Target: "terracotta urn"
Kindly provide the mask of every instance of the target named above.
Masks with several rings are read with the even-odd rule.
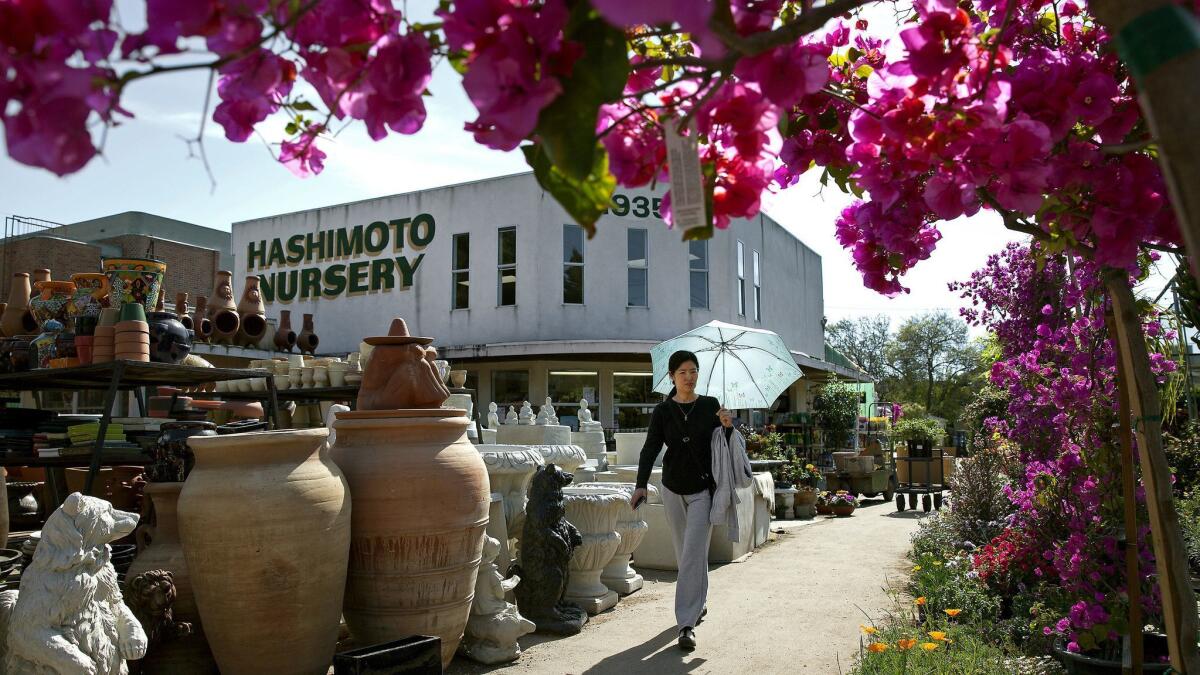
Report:
[[[102,309],[108,305],[108,298],[110,289],[108,277],[102,273],[79,273],[71,275],[71,281],[76,285],[69,311],[72,316],[93,316],[98,317]]]
[[[259,288],[259,278],[255,276],[246,276],[242,299],[236,307],[240,318],[240,324],[237,343],[247,347],[255,347],[263,338],[267,329],[267,324],[265,316],[265,308]]]
[[[32,285],[32,289],[30,293],[30,298],[34,297],[37,293],[37,285],[38,283],[52,280],[51,269],[42,268],[34,270],[31,281]]]
[[[214,657],[223,674],[262,673],[266,665],[271,673],[325,675],[336,647],[350,545],[351,505],[346,479],[329,457],[326,428],[192,437],[188,439],[197,460],[179,498],[179,529],[197,606]],[[400,549],[387,550],[393,556],[400,556]]]
[[[621,543],[621,537],[616,528],[623,508],[628,508],[628,495],[623,491],[607,487],[578,487],[568,486],[563,488],[567,521],[579,529],[583,543],[573,552],[570,560],[568,580],[563,599],[574,603],[593,616],[617,604],[618,595],[600,580],[603,570],[616,553]]]
[[[39,292],[30,301],[30,307],[35,319],[40,325],[52,319],[66,325],[68,324],[67,317],[75,291],[75,285],[69,281],[41,281],[34,285]]]
[[[110,287],[110,304],[117,307],[129,303],[140,304],[146,312],[154,311],[157,305],[167,264],[159,260],[136,258],[105,258],[103,262],[103,268],[109,279]]]
[[[421,405],[430,387],[442,385],[434,370],[397,367],[415,360],[425,363],[424,352],[431,339],[410,336],[403,320],[397,319],[386,337],[366,338],[376,351],[365,373],[356,411],[338,413],[333,425],[336,437],[331,455],[345,473],[354,500],[350,563],[343,613],[356,643],[370,645],[419,634],[440,636],[443,668],[449,664],[461,640],[469,615],[489,514],[490,488],[486,467],[467,435],[468,419],[462,409],[442,409],[439,402]],[[398,489],[397,477],[403,477],[404,489]]]
[[[22,272],[14,274],[10,291],[9,301],[0,320],[0,327],[6,336],[14,336],[36,333],[38,325],[29,308],[29,304],[31,293],[30,274]]]
[[[184,482],[150,482],[145,485],[144,492],[152,501],[155,518],[150,545],[137,555],[126,574],[128,579],[150,570],[163,570],[171,572],[176,592],[173,614],[174,620],[192,623],[193,635],[165,641],[155,646],[141,662],[144,672],[183,673],[216,673],[216,666],[204,636],[201,618],[196,606],[191,577],[180,540],[177,513],[178,501]]]
[[[274,337],[274,345],[277,350],[291,352],[297,341],[297,334],[292,330],[290,320],[290,310],[281,310],[279,325]]]
[[[303,322],[302,331],[297,335],[296,344],[299,348],[301,353],[305,353],[314,355],[319,342],[318,336],[314,333],[313,324],[313,315],[306,312],[303,316]]]
[[[165,302],[166,292],[164,287],[160,286],[160,290],[154,310],[156,312],[161,312],[165,311]]]
[[[207,313],[207,300],[206,296],[198,296],[196,305],[192,319],[192,329],[195,335],[195,339],[203,341],[207,341],[211,335],[212,329],[212,325]]]
[[[185,292],[176,293],[175,308],[175,314],[182,325],[189,330],[194,330],[194,326],[188,302],[189,298],[189,294]]]
[[[237,335],[240,327],[240,319],[234,299],[232,283],[232,273],[228,271],[218,271],[213,292],[209,299],[208,308],[208,315],[212,325],[210,339],[216,343],[231,344]]]

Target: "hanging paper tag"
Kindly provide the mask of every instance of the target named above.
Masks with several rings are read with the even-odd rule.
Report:
[[[708,226],[705,209],[704,188],[695,130],[691,128],[689,136],[679,135],[670,124],[664,130],[671,190],[671,210],[673,226],[685,231]]]

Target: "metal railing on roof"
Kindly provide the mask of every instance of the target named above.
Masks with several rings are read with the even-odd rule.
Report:
[[[16,215],[5,216],[3,237],[0,241],[0,246],[10,239],[30,235],[42,233],[62,226],[63,224],[38,218]],[[0,280],[6,280],[10,274],[10,257],[15,254],[5,245],[3,255],[0,259]]]

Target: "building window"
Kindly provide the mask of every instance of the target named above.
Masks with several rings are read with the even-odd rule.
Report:
[[[503,421],[509,406],[515,406],[518,413],[524,401],[528,400],[529,394],[529,370],[497,370],[492,372],[492,400],[497,403],[499,416]]]
[[[709,308],[708,285],[708,240],[690,240],[689,245],[690,304],[692,309],[705,309]]]
[[[627,305],[643,307],[648,306],[648,269],[647,229],[630,228],[627,233]]]
[[[738,316],[745,316],[746,312],[746,292],[744,261],[744,248],[743,243],[739,240],[736,245],[738,288]]]
[[[573,430],[578,431],[578,416],[579,400],[587,399],[594,420],[598,414],[598,398],[599,376],[596,371],[550,371],[548,375],[547,390],[554,406],[561,425],[570,426]]]
[[[760,257],[759,252],[755,250],[752,253],[753,307],[755,321],[761,321],[761,288],[760,265]]]
[[[655,405],[662,400],[662,396],[653,391],[653,374],[648,372],[615,372],[613,376],[613,414],[615,427],[623,430],[647,428]]]
[[[582,227],[572,224],[565,224],[563,231],[563,304],[584,304],[584,232]]]
[[[461,233],[453,235],[452,256],[452,309],[469,309],[469,292],[470,288],[469,275],[469,233]]]
[[[512,306],[516,304],[516,254],[517,244],[515,227],[505,227],[498,230],[498,261],[497,304],[501,306]]]

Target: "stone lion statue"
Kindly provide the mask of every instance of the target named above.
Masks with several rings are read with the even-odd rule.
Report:
[[[118,510],[105,500],[74,493],[47,520],[33,560],[22,574],[21,592],[7,591],[0,598],[0,629],[6,629],[3,658],[8,675],[82,674],[93,675],[123,675],[128,672],[125,660],[143,658],[147,648],[147,636],[131,610],[124,604],[114,568],[110,561],[111,550],[109,543],[134,531],[139,515]]]
[[[536,631],[571,635],[579,633],[587,620],[586,611],[562,599],[567,583],[569,561],[575,549],[583,543],[579,530],[566,520],[563,487],[571,483],[573,476],[550,463],[539,469],[532,478],[519,554],[519,563],[510,569],[509,575],[520,575],[523,580],[514,590],[520,614],[536,624]]]

